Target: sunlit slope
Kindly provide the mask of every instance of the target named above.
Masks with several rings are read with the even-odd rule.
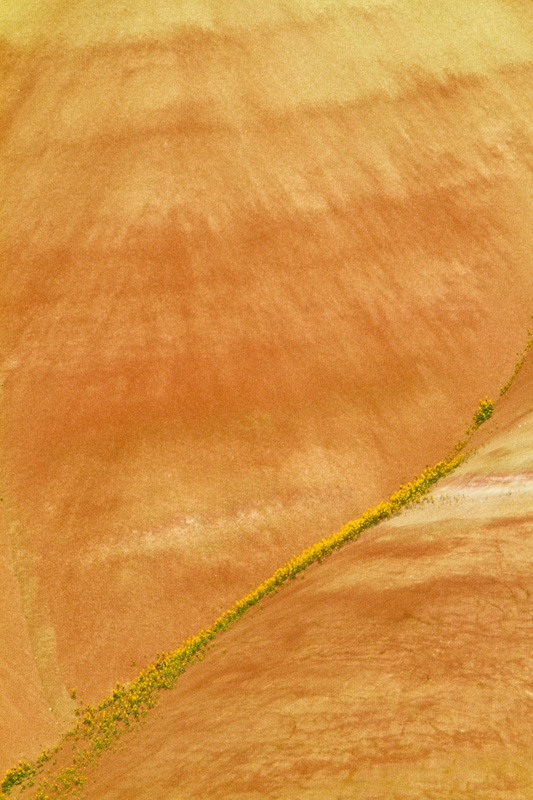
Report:
[[[141,731],[123,741],[124,749],[103,756],[82,795],[93,800],[116,800],[126,797],[173,800],[201,798],[355,798],[455,798],[459,800],[530,797],[533,787],[531,732],[533,695],[531,639],[533,635],[531,553],[533,542],[533,404],[531,375],[525,375],[530,396],[513,423],[503,425],[505,398],[482,433],[492,432],[486,445],[433,490],[432,499],[368,531],[358,542],[341,550],[247,614],[234,628],[220,636],[204,661],[189,668],[171,692],[164,692]]]
[[[330,533],[447,452],[485,392],[494,394],[514,363],[533,307],[531,14],[526,4],[464,3],[459,10],[440,3],[293,5],[272,4],[260,14],[254,4],[189,4],[187,14],[137,2],[119,17],[118,6],[50,3],[3,6],[1,150],[2,396],[6,569],[18,584],[13,623],[22,638],[13,647],[8,628],[1,642],[2,694],[16,707],[22,660],[27,659],[36,713],[51,714],[45,726],[35,718],[42,748],[55,718],[62,726],[72,713],[71,687],[86,701],[95,700],[154,656],[200,628],[295,552]],[[18,714],[0,715],[0,757],[9,766],[28,727]]]

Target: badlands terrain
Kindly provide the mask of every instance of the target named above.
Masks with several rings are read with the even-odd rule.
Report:
[[[123,749],[103,754],[84,788],[86,798],[329,798],[436,797],[531,798],[531,534],[533,372],[529,356],[506,396],[498,396],[526,342],[533,304],[533,5],[515,0],[438,0],[251,2],[245,0],[107,3],[97,0],[7,0],[0,11],[1,516],[0,521],[0,773],[54,745],[74,723],[76,705],[97,702],[212,621],[296,553],[335,531],[453,450],[485,394],[495,400],[495,414],[471,439],[477,453],[436,487],[432,501],[384,522],[246,614],[161,699]]]

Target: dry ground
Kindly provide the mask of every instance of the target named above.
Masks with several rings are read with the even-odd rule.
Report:
[[[533,123],[532,12],[529,3],[505,2],[314,3],[197,3],[9,2],[1,11],[0,230],[2,517],[0,527],[0,768],[51,743],[73,718],[72,686],[85,701],[94,701],[211,620],[296,551],[332,532],[438,458],[460,437],[481,396],[495,393],[512,369],[533,309]],[[309,592],[309,579],[289,591]]]
[[[220,636],[203,661],[190,667],[171,692],[164,692],[141,730],[121,741],[121,749],[104,755],[81,795],[92,800],[191,800],[209,797],[221,800],[356,798],[363,800],[406,799],[529,800],[533,792],[533,751],[530,734],[533,723],[533,571],[533,363],[530,359],[511,393],[498,404],[495,417],[482,432],[487,441],[457,472],[440,482],[428,500],[369,531],[250,612],[230,630]]]

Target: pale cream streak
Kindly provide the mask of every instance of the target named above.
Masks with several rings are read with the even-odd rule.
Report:
[[[527,59],[533,56],[533,13],[532,6],[503,3],[499,0],[464,0],[459,4],[451,4],[445,0],[395,0],[389,3],[360,0],[354,3],[347,0],[299,0],[295,2],[257,3],[252,0],[221,2],[217,0],[184,0],[178,4],[172,0],[149,3],[144,0],[108,3],[85,0],[70,4],[62,0],[35,0],[23,3],[18,0],[4,0],[0,13],[0,35],[15,43],[58,38],[67,43],[81,46],[93,43],[172,35],[181,30],[236,34],[238,30],[279,29],[315,21],[323,27],[331,18],[357,16],[358,29],[366,20],[369,24],[364,36],[354,37],[349,46],[376,59],[384,55],[376,52],[376,25],[395,28],[395,40],[387,42],[388,53],[398,62],[427,64],[436,71],[449,68],[474,72],[513,59]]]

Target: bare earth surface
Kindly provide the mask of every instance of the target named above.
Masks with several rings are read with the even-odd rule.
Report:
[[[494,396],[513,368],[533,306],[533,11],[530,3],[468,0],[457,6],[442,2],[277,2],[103,3],[6,0],[0,13],[0,317],[1,321],[0,770],[54,742],[73,719],[72,687],[89,703],[201,628],[295,553],[333,531],[447,453],[486,393]],[[387,628],[388,611],[419,591],[394,581],[389,593],[349,582],[318,611],[317,627],[299,629],[300,614],[338,558],[270,605],[282,617],[295,601],[283,642],[302,636],[303,669],[317,669],[329,635],[353,622],[362,660],[344,694],[356,693],[380,646],[397,665],[396,642],[408,641],[411,621]],[[347,728],[363,716],[376,732],[355,760],[332,764],[344,778],[374,758],[394,707],[422,676],[424,658],[438,674],[440,656],[428,656],[439,628],[424,625],[427,637],[405,661],[405,687],[383,673]],[[489,565],[481,580],[441,577],[427,613],[438,613],[464,592],[455,626],[492,586]],[[205,698],[212,706],[212,764],[226,741],[224,715],[236,714],[218,683]],[[449,538],[461,569],[467,570],[472,537],[466,519]],[[279,774],[317,772],[320,753],[310,750],[299,767],[279,750]],[[270,630],[253,629],[266,654],[290,667]],[[427,570],[438,570],[442,536],[427,533]],[[251,674],[268,707],[276,708],[250,646]],[[436,734],[429,723],[416,758],[424,764]],[[371,541],[348,557],[376,565]],[[450,663],[449,678],[461,707],[468,707]],[[192,734],[199,762],[205,757],[203,733]],[[167,769],[195,771],[192,755],[187,764],[170,760]],[[394,547],[401,548],[411,535],[394,528]],[[383,570],[394,570],[395,556],[386,557],[383,539]],[[292,738],[296,753],[309,721]],[[247,787],[245,758],[236,785]],[[200,669],[183,679],[192,688]],[[333,622],[342,607],[349,622]],[[290,742],[292,721],[280,740]],[[482,625],[495,617],[480,611]]]
[[[367,800],[437,798],[528,800],[533,796],[533,650],[533,380],[524,375],[529,401],[512,424],[497,432],[495,426],[515,403],[503,398],[487,443],[451,476],[438,484],[430,499],[369,531],[362,537],[250,612],[230,631],[220,636],[205,660],[191,667],[161,699],[141,731],[124,742],[125,750],[105,755],[82,796],[93,799],[186,800],[197,798],[356,799]]]

